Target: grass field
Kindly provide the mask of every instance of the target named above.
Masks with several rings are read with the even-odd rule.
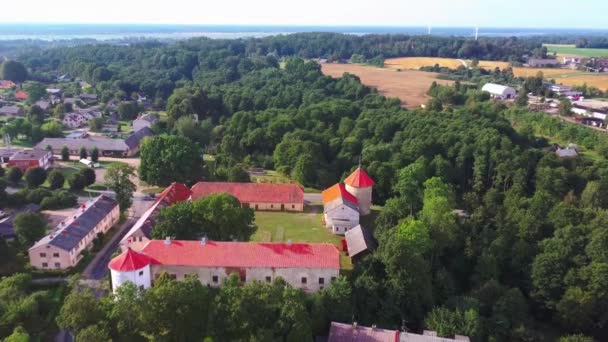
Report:
[[[258,212],[255,213],[255,219],[258,229],[251,240],[261,242],[285,242],[289,240],[296,242],[331,243],[341,248],[341,240],[344,238],[331,233],[322,225],[322,214],[316,213],[296,213],[274,212]],[[343,252],[341,252],[341,265],[342,269],[352,269],[352,264],[350,258]]]
[[[549,53],[556,53],[560,56],[570,56],[593,57],[608,57],[608,49],[581,48],[578,48],[574,45],[543,44],[544,45]]]
[[[426,93],[434,80],[439,84],[449,85],[453,83],[452,81],[436,79],[438,74],[413,70],[407,70],[397,71],[393,68],[379,68],[371,66],[358,65],[354,64],[322,64],[322,70],[324,74],[334,77],[340,77],[345,73],[350,73],[358,76],[363,84],[377,89],[379,93],[385,96],[400,99],[403,105],[410,108],[418,107],[427,102],[429,98]]]

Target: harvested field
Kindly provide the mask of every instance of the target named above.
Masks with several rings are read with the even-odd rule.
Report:
[[[424,72],[420,71],[410,70],[397,71],[389,68],[380,68],[369,66],[354,64],[322,64],[322,69],[323,73],[335,78],[341,77],[345,73],[353,74],[358,76],[363,84],[378,89],[379,93],[387,97],[399,98],[404,106],[410,108],[418,107],[422,104],[426,103],[429,98],[426,93],[434,80],[439,84],[448,85],[454,83],[451,81],[437,79],[437,73]]]
[[[440,67],[445,67],[455,69],[464,64],[458,59],[445,58],[423,57],[404,57],[402,58],[394,58],[385,60],[385,67],[396,69],[409,69],[418,70],[422,67],[427,66],[433,66],[438,63]]]
[[[514,67],[513,70],[515,76],[520,77],[524,77],[535,76],[540,70],[546,78],[559,77],[581,74],[582,72],[577,70],[556,68],[534,68],[518,67]]]
[[[504,69],[512,66],[509,62],[496,61],[492,61],[480,60],[478,66],[481,68],[488,70],[494,70],[498,66],[500,69]],[[470,65],[470,62],[467,64]]]
[[[583,75],[568,76],[570,77],[555,78],[555,82],[563,84],[573,86],[586,84],[589,86],[594,86],[604,91],[608,91],[608,74],[581,74]]]

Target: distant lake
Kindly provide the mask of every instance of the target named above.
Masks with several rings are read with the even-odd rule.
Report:
[[[51,41],[56,40],[79,39],[111,40],[133,38],[183,39],[200,36],[216,39],[228,39],[250,37],[261,37],[273,35],[303,32],[335,32],[359,35],[370,34],[405,34],[416,35],[427,34],[428,27],[372,27],[350,26],[254,26],[232,25],[159,25],[137,24],[11,24],[2,23],[0,27],[0,40],[13,40],[34,39]],[[503,28],[480,28],[479,36],[504,36],[559,35],[608,35],[608,30],[572,29],[557,29]],[[432,35],[449,36],[474,36],[474,28],[462,28],[438,27],[431,30]]]

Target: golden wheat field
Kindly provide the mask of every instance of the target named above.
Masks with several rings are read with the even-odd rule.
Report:
[[[588,74],[580,75],[559,78],[555,78],[555,82],[563,84],[573,86],[586,84],[589,86],[593,86],[605,91],[608,91],[608,75],[602,74],[598,75]]]
[[[385,67],[395,69],[410,69],[417,70],[425,66],[433,66],[438,63],[440,67],[445,67],[453,69],[463,66],[463,62],[457,59],[445,58],[423,57],[404,57],[402,58],[393,58],[385,60]]]
[[[454,82],[446,80],[438,80],[436,73],[427,72],[412,70],[406,70],[398,71],[388,68],[381,68],[370,66],[355,64],[322,64],[322,72],[325,74],[335,78],[343,76],[344,73],[350,73],[358,76],[363,84],[377,89],[379,93],[387,97],[399,98],[402,102],[403,106],[410,108],[418,107],[427,102],[429,98],[426,93],[434,80],[439,84],[449,85]]]

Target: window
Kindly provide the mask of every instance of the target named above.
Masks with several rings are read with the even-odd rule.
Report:
[[[139,276],[143,276],[144,272],[143,270],[141,271],[139,271]]]
[[[271,204],[270,207],[271,209],[275,207]]]
[[[295,209],[295,205],[292,205],[292,209]]]
[[[42,267],[45,268],[49,267],[48,266],[48,263],[42,263]]]
[[[55,263],[54,264],[55,268],[60,268],[61,266],[62,265],[58,262],[57,262]]]
[[[270,283],[271,281],[271,277],[270,276],[266,276],[266,278],[265,276],[266,282]]]
[[[169,275],[170,279],[174,280],[178,279],[177,278],[176,274],[171,274]]]
[[[336,279],[336,277],[331,277],[331,282],[334,282]]]
[[[140,285],[139,288],[140,290],[144,290],[144,285]]]
[[[307,278],[306,277],[302,277],[301,279],[301,283],[304,284],[308,283],[307,282]]]
[[[213,276],[212,279],[213,283],[217,283],[218,281],[218,276]]]
[[[58,258],[59,258],[59,253],[53,253],[53,257]]]
[[[43,258],[47,256],[46,253],[40,253],[40,257],[44,257]]]
[[[325,278],[321,277],[319,279],[319,284],[323,285],[324,283],[324,279]]]

